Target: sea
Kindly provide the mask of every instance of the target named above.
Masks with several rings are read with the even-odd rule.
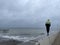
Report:
[[[31,40],[37,39],[39,37],[41,39],[45,37],[46,35],[47,37],[46,29],[44,28],[14,28],[10,29],[0,29],[0,37],[11,39],[17,40],[20,41],[27,42]],[[57,30],[58,32],[58,30],[54,28],[54,30],[52,29],[50,29],[50,36],[53,32],[54,34]]]

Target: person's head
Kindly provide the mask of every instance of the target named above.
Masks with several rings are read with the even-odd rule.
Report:
[[[50,21],[50,19],[46,20],[49,21]]]

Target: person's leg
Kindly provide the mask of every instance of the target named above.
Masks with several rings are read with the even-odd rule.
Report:
[[[48,36],[48,27],[46,25],[47,36]]]
[[[47,36],[49,36],[50,26],[51,25],[47,24],[46,25]]]
[[[47,30],[47,35],[49,36],[50,27],[48,25]]]

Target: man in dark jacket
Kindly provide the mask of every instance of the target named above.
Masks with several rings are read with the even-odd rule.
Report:
[[[48,19],[45,24],[47,33],[47,36],[49,36],[49,34],[51,23],[49,19]]]

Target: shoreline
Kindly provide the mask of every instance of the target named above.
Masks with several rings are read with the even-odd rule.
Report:
[[[0,37],[0,45],[15,45],[23,43],[22,41],[12,40],[14,39],[8,39]]]
[[[50,38],[50,40],[52,40],[52,42],[49,42],[52,43],[58,32],[52,33],[50,36],[45,36],[41,39],[39,36],[37,39],[34,39],[27,42],[19,41],[18,40],[14,40],[14,39],[8,39],[8,38],[0,37],[0,45],[36,45],[36,43],[40,43],[41,45],[43,44],[43,41],[45,44],[48,44],[49,43],[48,41],[49,41],[48,37]],[[46,41],[44,42],[44,41]],[[52,39],[53,39],[53,40]],[[45,42],[46,42],[46,43]]]

